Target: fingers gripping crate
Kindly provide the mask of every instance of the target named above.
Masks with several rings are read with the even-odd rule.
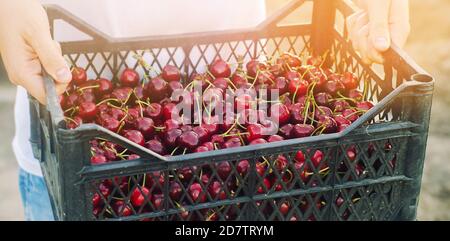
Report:
[[[400,50],[394,47],[386,53],[384,68],[374,69],[363,63],[348,41],[343,19],[353,12],[347,1],[308,1],[294,0],[253,29],[128,39],[112,39],[59,7],[47,6],[52,26],[58,20],[63,20],[90,36],[92,40],[62,43],[63,54],[74,65],[86,68],[92,77],[106,77],[114,80],[126,66],[142,71],[142,67],[131,56],[139,54],[158,71],[166,64],[176,65],[186,75],[202,70],[217,56],[231,63],[289,52],[300,55],[329,55],[325,64],[334,69],[354,71],[362,81],[367,99],[378,104],[343,132],[265,144],[169,157],[164,157],[137,145],[120,136],[94,124],[85,124],[74,130],[67,130],[52,80],[46,79],[48,106],[42,106],[30,97],[32,124],[32,142],[35,155],[40,161],[52,201],[55,217],[60,220],[321,220],[411,220],[415,219],[425,153],[434,80]],[[130,150],[142,157],[137,160],[116,162],[94,166],[90,164],[90,140],[103,138]],[[298,25],[279,25],[280,21],[296,9],[310,6],[312,13],[312,23]],[[130,203],[131,192],[142,192],[144,186],[150,190],[144,196],[145,205],[137,206]],[[303,167],[296,166],[294,160],[300,149],[304,155],[305,163]],[[264,182],[264,178],[270,175],[275,181],[269,188]],[[201,180],[204,168],[210,170],[208,181]],[[199,191],[195,196],[188,194],[194,183]],[[102,203],[101,208],[93,211],[93,201]],[[256,163],[265,159],[267,167],[263,169]],[[287,165],[279,165],[278,158],[285,158]],[[214,189],[215,181],[221,184],[218,189]],[[307,177],[303,175],[306,170],[312,174]]]

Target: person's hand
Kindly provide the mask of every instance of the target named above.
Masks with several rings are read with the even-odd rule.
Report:
[[[355,50],[359,52],[364,62],[368,64],[373,62],[382,63],[383,59],[381,53],[389,49],[391,42],[400,47],[404,45],[410,32],[409,11],[409,0],[355,0],[356,4],[362,9],[347,18],[347,26],[349,37],[353,44]]]
[[[42,103],[46,103],[45,91],[41,65],[42,64],[45,69],[56,81],[56,87],[58,94],[62,94],[71,80],[71,72],[61,53],[61,49],[58,43],[51,38],[50,30],[47,16],[45,11],[38,0],[8,0],[6,1],[0,1],[0,52],[10,80],[14,84],[22,86],[33,96]]]

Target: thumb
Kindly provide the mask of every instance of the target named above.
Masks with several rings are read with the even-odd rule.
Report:
[[[44,68],[50,76],[52,76],[57,82],[62,83],[69,83],[72,78],[71,72],[66,62],[61,53],[61,49],[57,43],[53,41],[49,34],[39,34],[39,36],[35,36],[33,41],[32,46],[36,52]]]
[[[367,9],[369,16],[369,36],[370,40],[377,51],[384,52],[389,48],[391,44],[391,40],[389,22],[389,16],[390,10],[391,0],[378,0],[374,1],[370,0],[372,1],[367,1]]]

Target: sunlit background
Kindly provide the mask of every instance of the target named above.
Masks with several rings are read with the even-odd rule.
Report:
[[[435,91],[425,167],[418,216],[418,220],[450,220],[450,182],[448,178],[450,174],[450,71],[450,18],[448,14],[450,10],[450,0],[411,0],[412,33],[406,47],[406,51],[423,67],[433,75],[436,79]],[[23,211],[18,190],[17,172],[18,168],[12,152],[10,143],[12,139],[14,130],[13,121],[13,110],[15,89],[8,81],[2,67],[0,67],[0,130],[1,134],[0,147],[0,220],[23,220]],[[268,15],[289,0],[266,0]],[[294,16],[290,21],[298,21]]]

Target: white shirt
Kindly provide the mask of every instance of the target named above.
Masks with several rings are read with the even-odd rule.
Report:
[[[64,8],[106,34],[112,37],[129,37],[211,31],[250,27],[255,26],[265,18],[265,0],[125,0],[41,0],[45,4],[57,4]],[[15,109],[15,119],[16,131],[13,143],[13,149],[20,167],[31,174],[41,176],[42,174],[38,160],[34,158],[29,140],[30,136],[30,125],[29,108],[26,90],[18,86]],[[61,23],[55,26],[55,40],[60,41],[66,41],[84,39],[83,34]]]

